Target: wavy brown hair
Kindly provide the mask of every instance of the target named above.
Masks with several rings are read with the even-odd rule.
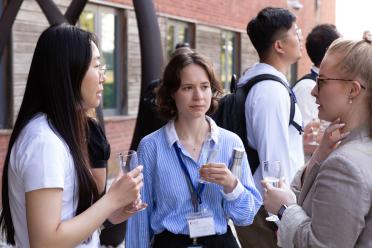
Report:
[[[163,77],[160,84],[156,90],[157,95],[156,98],[157,107],[160,114],[164,119],[169,120],[177,117],[177,109],[176,104],[171,95],[176,92],[180,87],[181,83],[181,79],[180,75],[182,70],[187,66],[193,64],[198,65],[203,68],[207,75],[211,86],[212,94],[211,104],[207,114],[210,114],[217,110],[218,104],[218,100],[222,93],[223,92],[221,84],[217,79],[212,64],[202,55],[195,52],[191,50],[187,50],[187,52],[181,52],[175,53],[166,67],[163,74]]]

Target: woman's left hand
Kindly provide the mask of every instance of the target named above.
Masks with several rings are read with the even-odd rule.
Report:
[[[226,193],[230,193],[234,190],[238,183],[237,179],[226,166],[225,164],[221,163],[209,163],[209,164],[202,166],[199,172],[200,172],[200,176],[206,181],[213,183],[219,184],[219,185],[223,186],[225,194]]]
[[[279,188],[276,188],[272,186],[264,180],[261,181],[262,185],[264,188],[264,206],[267,211],[274,214],[277,214],[279,210],[282,205],[286,205],[288,206],[296,203],[296,197],[293,191],[287,186],[283,180],[284,179],[280,179],[279,184]]]
[[[147,204],[142,202],[139,198],[139,201],[138,199],[136,200],[130,204],[124,207],[120,208],[113,213],[109,218],[110,222],[111,222],[114,224],[118,224],[128,219],[135,214],[140,211],[147,207]]]

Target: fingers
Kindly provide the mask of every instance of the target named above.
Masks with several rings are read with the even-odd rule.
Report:
[[[337,123],[333,124],[333,122],[330,126],[329,125],[327,129],[326,127],[325,133],[332,133],[337,130],[345,126],[345,123]]]
[[[261,184],[263,187],[266,193],[266,191],[272,189],[272,185],[265,180],[263,180],[262,179]]]
[[[350,134],[350,131],[343,133],[340,134],[341,140],[343,139]]]
[[[143,169],[143,167],[144,166],[140,165],[138,166],[126,174],[133,178],[137,177],[138,175],[142,173]]]
[[[284,177],[283,177],[279,179],[279,188],[287,188],[286,182]]]

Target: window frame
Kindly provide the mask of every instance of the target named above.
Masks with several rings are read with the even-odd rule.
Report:
[[[225,35],[225,39],[223,35],[224,33],[228,34],[232,34],[234,37],[232,57],[232,66],[231,71],[232,75],[231,76],[235,74],[238,78],[239,77],[241,70],[241,34],[238,32],[233,31],[229,30],[221,30],[221,32],[220,39],[221,37],[220,55],[222,54],[222,46],[227,44],[229,37],[230,36]],[[226,75],[228,72],[228,63],[226,63],[226,59],[229,56],[227,50],[225,49],[224,57],[225,59],[225,63],[222,63],[222,60],[220,56],[220,75],[221,82],[223,86],[224,91],[228,92],[230,91],[230,87],[231,77],[227,78],[226,77],[226,81],[222,82],[222,77],[223,71]]]
[[[13,125],[13,116],[12,112],[13,106],[12,91],[13,93],[12,85],[13,87],[12,77],[11,64],[12,60],[11,53],[12,46],[11,37],[10,37],[8,42],[3,51],[0,55],[0,129],[10,129]],[[0,17],[1,17],[5,8],[4,1],[0,0]]]
[[[166,57],[168,61],[171,55],[175,49],[175,46],[180,42],[185,42],[189,43],[190,47],[190,48],[195,49],[195,24],[190,22],[185,21],[176,19],[167,18],[166,25],[166,33],[165,37],[166,41],[165,47]],[[178,30],[182,27],[187,27],[187,31],[186,36],[188,39],[183,41],[179,40],[178,37]],[[172,47],[168,47],[168,31],[170,26],[174,26],[173,35],[173,42]]]
[[[115,38],[114,43],[115,47],[114,52],[114,71],[115,85],[114,89],[115,97],[115,108],[103,108],[103,100],[101,103],[104,115],[107,116],[115,116],[128,115],[128,89],[127,66],[127,15],[125,9],[115,8],[108,6],[96,4],[87,4],[84,9],[84,11],[88,11],[94,13],[94,30],[99,42],[99,49],[102,53],[102,22],[101,15],[106,13],[114,15],[114,26]]]

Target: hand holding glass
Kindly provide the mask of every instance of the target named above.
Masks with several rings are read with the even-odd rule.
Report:
[[[134,169],[139,165],[138,160],[137,152],[133,150],[130,150],[124,153],[119,153],[118,158],[120,167],[122,172],[125,174]],[[133,202],[128,208],[127,206],[125,211],[132,214],[133,213],[144,210],[147,206],[147,204],[142,202],[141,198],[139,198]]]
[[[204,159],[205,163],[205,164],[202,165],[199,170],[199,182],[202,183],[206,184],[211,183],[203,179],[201,174],[200,173],[200,169],[201,169],[206,166],[209,166],[211,163],[216,162],[215,159],[217,156],[218,152],[218,148],[216,147],[214,148],[203,149],[201,152],[203,153],[200,155],[204,156],[201,158]]]
[[[262,164],[262,170],[263,180],[267,183],[271,185],[273,187],[279,187],[279,180],[281,176],[281,166],[280,161],[263,161]],[[268,221],[277,221],[280,219],[275,215],[273,215],[269,213],[270,216],[265,219]]]
[[[312,139],[312,141],[308,144],[310,145],[314,145],[316,146],[320,144],[316,141],[317,137],[319,133],[321,124],[319,119],[318,118],[314,118],[311,123]]]

